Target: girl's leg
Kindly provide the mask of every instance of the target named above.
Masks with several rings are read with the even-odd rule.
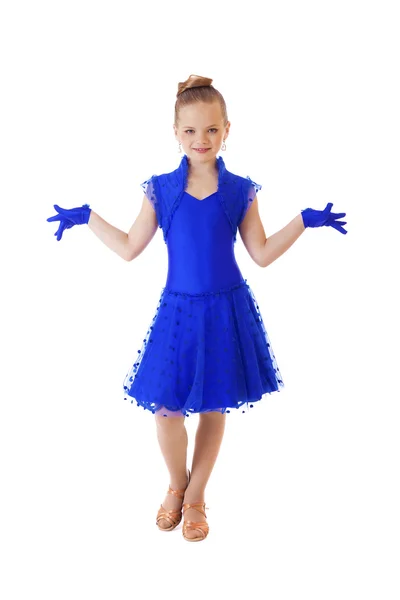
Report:
[[[166,464],[170,475],[170,485],[173,490],[182,489],[186,488],[187,482],[187,466],[186,468],[188,438],[186,428],[184,422],[185,418],[183,415],[180,417],[171,416],[165,417],[156,415],[157,438]],[[167,494],[162,504],[166,510],[177,510],[181,508],[183,501],[174,495]],[[160,528],[168,528],[169,524],[164,518],[159,521]]]
[[[184,500],[185,503],[199,502],[204,502],[205,489],[217,458],[222,441],[225,428],[226,415],[216,411],[199,414],[199,422],[196,434],[190,482],[186,490]],[[185,520],[198,521],[204,521],[206,520],[202,514],[194,509],[187,509],[184,516]],[[199,537],[199,531],[188,531],[187,537]]]

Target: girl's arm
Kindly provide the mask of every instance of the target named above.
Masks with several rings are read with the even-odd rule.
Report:
[[[286,252],[305,230],[302,215],[300,213],[282,229],[267,238],[266,237],[264,228],[259,215],[257,195],[253,201],[247,212],[245,217],[239,227],[240,235],[247,250],[254,261],[261,267],[266,267]]]
[[[148,199],[144,196],[140,213],[127,233],[115,227],[106,221],[91,209],[88,226],[103,243],[126,261],[130,261],[137,257],[146,247],[154,236],[157,230],[158,225],[155,211]]]

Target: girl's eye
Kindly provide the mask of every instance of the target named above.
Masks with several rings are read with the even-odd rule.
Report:
[[[212,128],[208,131],[212,131],[216,132],[219,130],[215,128]],[[188,133],[193,131],[195,130],[190,129],[192,130],[187,130],[184,132]]]

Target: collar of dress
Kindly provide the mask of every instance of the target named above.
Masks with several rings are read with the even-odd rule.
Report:
[[[236,240],[237,228],[245,213],[250,200],[254,197],[254,193],[259,190],[262,186],[252,181],[249,176],[245,178],[228,171],[221,156],[216,158],[216,165],[218,172],[218,180],[217,195],[231,227],[234,240]],[[169,229],[176,211],[188,184],[189,161],[186,153],[177,168],[171,172],[155,176],[154,186],[156,202],[158,220],[166,241]]]
[[[188,183],[188,179],[189,161],[186,153],[182,158],[179,166],[175,172],[179,178],[183,191],[185,191],[187,187]],[[223,158],[220,156],[216,158],[216,165],[218,172],[218,191],[221,191],[221,185],[223,181],[227,179],[227,172]]]

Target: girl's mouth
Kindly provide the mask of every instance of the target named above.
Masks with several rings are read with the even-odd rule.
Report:
[[[204,153],[208,151],[209,149],[210,148],[200,149],[194,148],[195,151],[199,153]]]

